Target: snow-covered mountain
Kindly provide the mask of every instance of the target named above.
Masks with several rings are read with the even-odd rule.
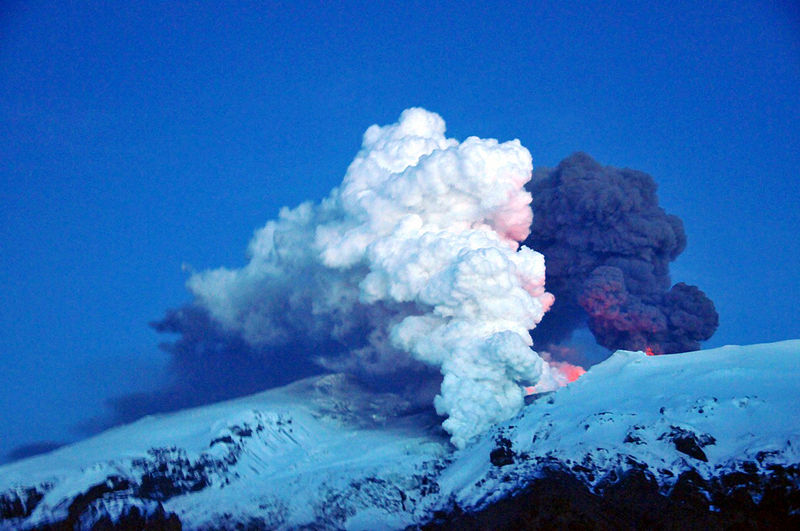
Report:
[[[433,412],[417,410],[393,393],[374,394],[343,375],[322,376],[216,405],[147,418],[43,455],[0,467],[0,529],[121,527],[229,528],[400,529],[407,527],[460,528],[554,527],[574,523],[605,527],[663,526],[665,522],[706,525],[734,522],[744,526],[797,524],[800,517],[800,339],[771,344],[723,348],[669,356],[620,351],[565,388],[535,397],[516,418],[492,428],[458,452],[452,447]]]

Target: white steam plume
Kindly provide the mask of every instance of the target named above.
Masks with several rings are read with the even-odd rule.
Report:
[[[544,290],[545,269],[542,255],[517,243],[527,237],[532,218],[529,195],[523,188],[532,172],[530,153],[516,140],[504,143],[471,137],[461,143],[445,137],[445,123],[438,115],[416,107],[403,112],[398,123],[383,127],[372,125],[364,135],[362,148],[349,168],[341,186],[319,204],[305,203],[294,209],[282,209],[278,220],[257,231],[249,246],[250,262],[240,270],[219,269],[191,275],[189,288],[215,319],[256,345],[289,343],[295,334],[357,346],[346,356],[333,359],[317,356],[326,367],[385,376],[389,387],[391,375],[420,362],[439,368],[444,378],[434,405],[458,448],[493,423],[512,417],[524,404],[523,386],[552,379],[548,365],[533,350],[529,333],[552,303],[552,296]]]

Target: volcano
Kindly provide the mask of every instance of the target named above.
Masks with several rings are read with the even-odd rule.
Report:
[[[554,392],[535,395],[516,417],[498,424],[456,450],[432,408],[421,409],[398,394],[368,390],[350,376],[335,374],[313,377],[244,398],[143,419],[52,452],[0,467],[0,529],[98,529],[102,528],[265,529],[489,529],[559,527],[572,524],[600,528],[694,526],[797,527],[800,518],[800,339],[770,344],[725,347],[675,355],[647,356],[644,352],[618,351],[574,382]]]

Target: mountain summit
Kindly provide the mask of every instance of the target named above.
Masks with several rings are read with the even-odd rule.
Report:
[[[395,393],[370,391],[348,376],[337,374],[311,378],[251,396],[201,408],[145,418],[53,452],[0,467],[0,529],[184,528],[351,529],[556,527],[575,523],[601,528],[669,526],[669,522],[713,526],[734,523],[747,527],[799,524],[800,503],[800,339],[771,344],[726,347],[676,355],[648,356],[641,352],[619,351],[564,389],[534,396],[518,416],[469,441],[461,451],[453,448],[434,411],[420,410]]]

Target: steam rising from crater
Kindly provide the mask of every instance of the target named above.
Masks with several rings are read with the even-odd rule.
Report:
[[[461,143],[445,137],[445,122],[436,114],[417,108],[404,111],[395,125],[370,127],[364,135],[362,147],[347,171],[343,183],[319,204],[306,203],[280,212],[279,218],[256,232],[249,246],[249,263],[241,269],[220,269],[193,274],[188,283],[197,304],[228,333],[240,335],[251,349],[279,368],[281,356],[303,356],[329,369],[344,370],[384,381],[389,388],[406,373],[436,368],[442,373],[441,387],[434,403],[438,413],[447,417],[443,425],[459,448],[490,425],[514,415],[524,404],[522,385],[553,385],[549,366],[531,348],[530,330],[538,324],[554,299],[545,290],[544,256],[517,243],[527,237],[532,220],[531,196],[523,187],[532,174],[531,154],[516,140],[504,143],[471,137]],[[283,347],[300,341],[307,349]],[[297,365],[297,359],[286,359],[287,365]]]

